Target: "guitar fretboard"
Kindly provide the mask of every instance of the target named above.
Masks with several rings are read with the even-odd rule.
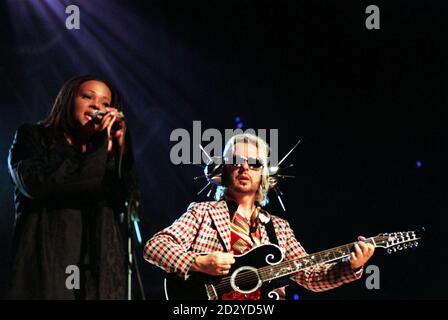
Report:
[[[350,243],[345,245],[322,251],[302,257],[292,260],[285,261],[275,265],[263,267],[258,270],[260,276],[262,281],[268,281],[290,275],[303,269],[311,267],[318,264],[326,263],[342,259],[349,256],[353,248],[355,243]],[[365,240],[365,242],[373,244],[375,247],[375,238],[370,238]]]

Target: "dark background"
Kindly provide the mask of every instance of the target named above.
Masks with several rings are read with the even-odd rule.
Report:
[[[140,213],[144,241],[182,214],[190,202],[205,200],[205,195],[196,196],[203,184],[193,180],[202,170],[194,165],[173,166],[170,161],[170,133],[178,127],[191,131],[193,120],[202,120],[202,128],[236,128],[235,117],[240,117],[245,129],[274,128],[279,129],[280,155],[284,155],[300,137],[303,141],[286,162],[296,165],[289,172],[298,178],[280,184],[287,210],[284,214],[273,196],[267,210],[289,220],[299,240],[309,253],[355,240],[358,235],[373,236],[383,232],[403,231],[426,227],[428,235],[417,250],[408,250],[389,256],[381,248],[370,262],[380,267],[381,290],[366,290],[364,279],[325,293],[313,293],[294,285],[289,288],[290,297],[296,292],[301,299],[414,299],[447,298],[445,268],[448,261],[446,231],[446,130],[447,112],[446,51],[446,6],[440,1],[247,1],[198,2],[186,1],[7,1],[0,3],[1,42],[0,57],[1,96],[0,137],[0,251],[0,297],[4,296],[8,278],[14,215],[12,187],[5,162],[15,129],[23,122],[35,122],[45,117],[62,83],[76,74],[97,73],[111,79],[126,97],[128,104],[126,112],[132,132],[144,201]],[[147,299],[163,299],[163,272],[141,260],[139,247],[140,267]],[[66,30],[65,6],[77,3],[81,12],[81,30]],[[365,9],[370,3],[380,7],[381,30],[367,30]]]

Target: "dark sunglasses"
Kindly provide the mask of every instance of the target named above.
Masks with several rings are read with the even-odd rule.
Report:
[[[230,165],[234,167],[241,167],[244,162],[247,162],[250,169],[255,170],[257,170],[263,168],[263,162],[259,159],[251,157],[247,158],[242,156],[235,155],[230,158],[231,157],[226,157],[224,158],[225,164]]]

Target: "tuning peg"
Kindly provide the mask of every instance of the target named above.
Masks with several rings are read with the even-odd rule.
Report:
[[[392,247],[388,249],[388,253],[394,253],[398,250],[397,249],[396,247]]]

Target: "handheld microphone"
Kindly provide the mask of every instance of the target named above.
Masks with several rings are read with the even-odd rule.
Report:
[[[101,121],[106,112],[98,110],[96,110],[89,115],[92,117],[92,121],[96,124],[102,123],[101,122]],[[125,119],[124,115],[122,112],[118,112],[117,111],[116,116],[118,122],[126,120]]]

